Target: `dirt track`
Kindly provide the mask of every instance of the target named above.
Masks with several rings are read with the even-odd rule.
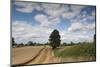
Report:
[[[43,47],[29,47],[15,48],[13,49],[13,53],[12,58],[13,56],[12,60],[12,64],[15,65],[23,64],[26,65],[37,64],[41,64],[52,63],[56,63],[60,62],[60,59],[55,58],[53,52],[51,48],[47,46]]]
[[[33,60],[28,63],[27,64],[27,65],[34,64],[40,64],[53,63],[57,63],[61,61],[59,60],[56,58],[55,58],[51,48],[49,47],[45,47],[37,57]]]

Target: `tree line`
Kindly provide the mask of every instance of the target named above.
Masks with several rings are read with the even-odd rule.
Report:
[[[43,44],[34,42],[33,41],[29,41],[26,43],[16,43],[14,37],[12,37],[12,47],[18,47],[31,46],[38,46],[47,45],[48,43]]]
[[[51,46],[53,50],[58,47],[61,46],[66,46],[77,45],[86,43],[87,42],[80,43],[82,42],[75,43],[71,41],[71,43],[69,43],[69,44],[64,42],[64,43],[61,44],[61,37],[58,30],[56,29],[54,29],[51,33],[48,40],[50,42],[48,42],[44,44],[34,42],[33,44],[33,41],[30,41],[26,44],[22,43],[18,44],[16,43],[14,37],[12,37],[12,47],[16,47],[27,46],[36,46],[47,45]],[[94,45],[96,42],[96,34],[94,34],[93,41],[94,39]]]

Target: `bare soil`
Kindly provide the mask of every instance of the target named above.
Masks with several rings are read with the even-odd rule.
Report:
[[[54,56],[52,48],[47,46],[48,47],[45,47],[37,57],[28,63],[27,64],[27,65],[34,64],[42,64],[55,63],[59,63],[60,61],[60,59],[59,59]]]
[[[12,64],[15,65],[22,64],[27,62],[34,58],[43,48],[43,46],[34,46],[36,47],[32,46],[27,46],[29,47],[24,47],[12,48]]]

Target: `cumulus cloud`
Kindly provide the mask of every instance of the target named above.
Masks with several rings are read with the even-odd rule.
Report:
[[[59,23],[60,23],[60,18],[56,17],[58,18],[50,18],[47,16],[43,14],[38,14],[40,15],[36,15],[34,18],[36,21],[40,23],[40,26],[49,27],[51,27]]]
[[[84,31],[95,30],[95,23],[91,23],[86,25],[82,23],[78,22],[74,22],[76,23],[72,23],[70,27],[69,26],[68,31],[74,32],[79,31]]]
[[[64,18],[70,19],[76,16],[77,15],[79,15],[81,11],[85,6],[80,6],[82,5],[78,6],[80,5],[70,5],[70,7],[66,7],[69,9],[63,13],[62,16]]]
[[[27,13],[31,13],[35,10],[40,11],[46,14],[47,15],[42,15],[42,14],[34,16],[34,19],[42,25],[40,26],[50,26],[55,25],[59,23],[60,23],[61,19],[61,17],[64,19],[70,19],[74,17],[78,14],[79,14],[82,8],[84,8],[84,6],[74,5],[68,5],[58,4],[44,3],[38,3],[24,2],[16,2],[13,4],[17,6],[16,9],[17,11]]]
[[[84,29],[84,25],[82,23],[76,22],[77,23],[72,23],[70,27],[69,26],[68,31],[75,31],[73,32],[78,31],[79,31]]]
[[[33,42],[38,42],[39,40],[39,43],[42,39],[43,37],[47,42],[47,40],[49,36],[48,36],[52,30],[53,29],[41,27],[37,26],[33,26],[24,21],[15,21],[14,23],[13,21],[12,28],[12,35],[18,43],[19,40],[27,41],[25,43],[29,41],[30,40],[35,41]]]
[[[91,15],[86,14],[86,11],[85,11],[81,14],[83,8],[85,8],[85,6],[77,5],[68,5],[58,4],[44,3],[40,3],[24,2],[15,2],[14,5],[18,6],[14,9],[17,9],[15,10],[21,12],[25,14],[26,13],[30,13],[34,12],[35,13],[34,11],[37,11],[38,13],[39,14],[34,14],[33,19],[31,20],[36,20],[33,22],[36,22],[36,25],[32,24],[34,25],[28,24],[28,22],[24,21],[14,21],[12,24],[12,34],[14,38],[15,36],[15,40],[18,42],[26,42],[30,40],[34,41],[35,42],[47,42],[50,34],[53,30],[57,28],[59,31],[60,31],[62,42],[67,42],[74,41],[78,42],[79,41],[83,41],[92,40],[93,35],[94,33],[91,34],[88,32],[93,31],[91,32],[95,31],[95,11],[92,11]],[[70,24],[69,27],[66,27],[67,25],[66,26],[64,25],[66,29],[65,30],[61,30],[58,28],[57,27],[58,25],[58,24],[62,23],[63,18],[64,19],[67,19],[66,23],[69,23]],[[69,20],[70,22],[70,23],[68,22]]]
[[[75,17],[76,18],[71,20],[71,24],[69,28],[68,27],[68,31],[73,32],[82,31],[80,32],[84,31],[82,32],[87,31],[94,31],[95,29],[95,11],[93,11],[92,10],[91,15],[86,14],[86,11],[84,11],[83,14],[81,14]]]
[[[45,13],[51,17],[51,18],[54,17],[52,18],[59,17],[66,18],[73,17],[78,14],[81,10],[81,9],[85,7],[83,6],[81,6],[77,5],[79,6],[75,5],[68,5],[58,4],[44,3],[37,3],[23,2],[15,2],[15,5],[19,7],[16,8],[17,11],[26,13],[30,13],[35,10],[44,12]]]
[[[41,15],[37,15],[34,17],[36,21],[40,23],[41,26],[46,26],[50,25],[50,23],[46,15],[40,14]]]
[[[92,42],[93,40],[93,35],[90,34],[90,35],[79,32],[77,33],[76,31],[75,33],[62,31],[60,32],[61,36],[62,43],[65,42],[70,43],[71,41],[76,43],[79,42]]]
[[[27,13],[32,13],[32,11],[37,10],[39,11],[42,10],[41,5],[40,7],[38,3],[34,3],[22,2],[16,2],[13,4],[17,6],[16,10],[20,12]]]
[[[44,12],[52,18],[53,16],[53,18],[61,16],[61,15],[63,12],[63,10],[60,4],[42,4],[43,10],[44,8],[43,12]]]

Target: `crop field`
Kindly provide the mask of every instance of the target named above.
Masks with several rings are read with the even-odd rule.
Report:
[[[27,46],[29,47],[24,47],[16,48],[12,48],[12,64],[14,65],[23,64],[29,61],[35,57],[43,48],[43,46],[37,46],[33,47],[31,46]]]
[[[96,52],[95,45],[90,43],[82,45],[80,45],[66,46],[62,46],[53,50],[52,49],[50,46],[29,46],[17,48],[13,48],[12,51],[12,64],[15,65],[22,65],[20,64],[25,65],[37,64],[41,64],[56,63],[70,62],[74,62],[87,61],[95,61],[96,59]]]
[[[64,46],[59,49],[54,50],[54,54],[56,57],[60,57],[62,62],[73,62],[86,61],[95,61],[96,59],[96,46],[95,45],[91,43],[89,43],[82,45],[78,45],[68,46],[64,47]]]

